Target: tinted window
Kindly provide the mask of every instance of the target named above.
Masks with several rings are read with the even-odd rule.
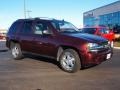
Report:
[[[18,28],[19,28],[20,22],[16,22],[12,24],[10,28],[8,33],[13,34],[15,34],[16,33]]]
[[[24,34],[28,34],[32,33],[32,22],[31,21],[28,21],[24,22],[22,31],[20,32]]]
[[[83,31],[83,33],[94,34],[96,30],[95,28],[84,28]]]

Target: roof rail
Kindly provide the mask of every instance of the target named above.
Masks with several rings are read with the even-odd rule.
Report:
[[[37,17],[34,19],[40,19],[51,20],[56,20],[54,18],[44,17]]]

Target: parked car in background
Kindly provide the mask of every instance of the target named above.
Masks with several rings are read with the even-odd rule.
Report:
[[[72,73],[78,71],[79,69],[88,65],[95,64],[99,64],[104,61],[110,59],[112,56],[112,50],[107,40],[101,37],[93,35],[80,33],[78,29],[75,26],[68,22],[63,20],[50,19],[34,18],[32,19],[21,19],[14,22],[11,26],[7,34],[6,40],[6,46],[11,49],[13,58],[16,59],[20,59],[23,57],[24,53],[32,53],[43,56],[55,59],[56,60],[59,62],[61,67],[64,71]]]
[[[112,29],[111,31],[109,28],[101,26],[96,26],[98,27],[86,27],[82,29],[82,33],[87,33],[96,35],[106,38],[108,41],[109,39],[109,43],[111,44],[111,47],[113,47],[113,42],[115,38],[115,35]]]
[[[6,37],[7,36],[3,33],[0,33],[0,39],[5,39]]]

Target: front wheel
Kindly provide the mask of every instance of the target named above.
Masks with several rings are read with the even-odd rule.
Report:
[[[80,59],[78,54],[75,50],[71,49],[68,49],[64,50],[59,59],[61,60],[59,60],[60,62],[61,68],[65,71],[71,73],[77,72],[81,67],[81,64]]]
[[[11,46],[11,50],[13,58],[16,60],[22,59],[23,55],[19,44],[15,43],[12,43]]]

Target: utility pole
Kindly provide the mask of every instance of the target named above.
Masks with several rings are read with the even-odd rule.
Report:
[[[24,17],[26,20],[26,0],[24,0]]]
[[[30,13],[33,11],[28,10],[26,11],[28,15],[28,18],[32,18],[30,16]]]

